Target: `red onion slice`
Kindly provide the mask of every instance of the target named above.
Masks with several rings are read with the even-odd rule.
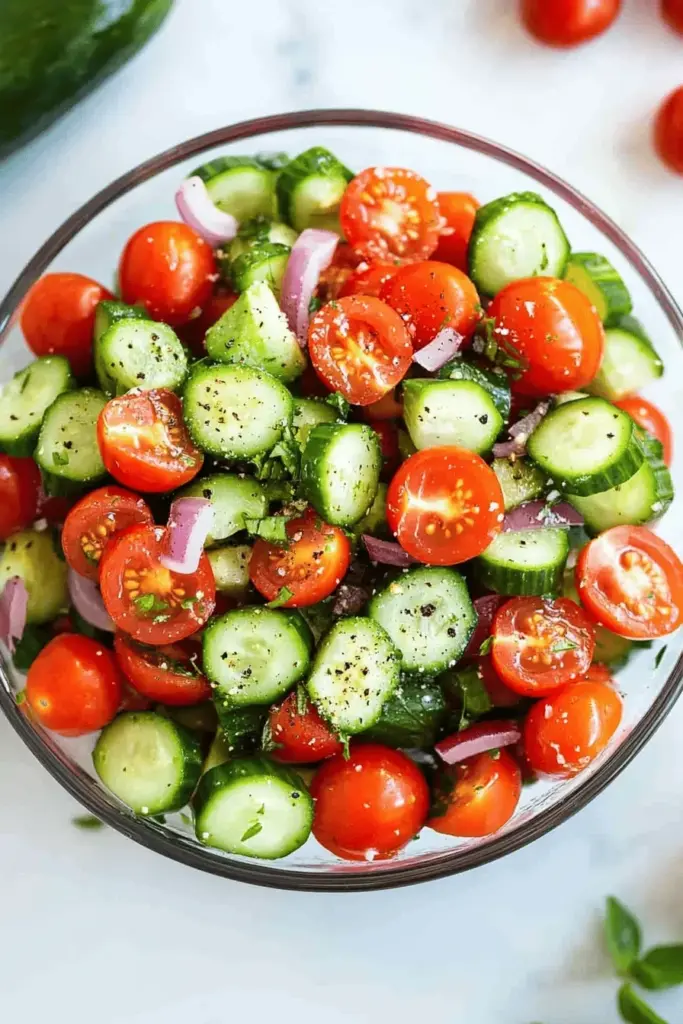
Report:
[[[98,586],[94,581],[82,576],[70,568],[68,574],[68,587],[73,606],[83,619],[96,628],[104,631],[115,632],[114,623],[105,608]]]
[[[434,749],[445,764],[453,765],[466,759],[491,750],[498,749],[518,743],[521,738],[521,730],[516,722],[499,720],[476,723],[438,742]]]
[[[0,595],[0,639],[12,654],[15,649],[15,641],[21,640],[26,624],[28,593],[25,583],[19,576],[8,579]]]
[[[493,445],[493,454],[495,458],[504,458],[512,455],[521,456],[526,453],[526,443],[530,435],[540,423],[548,412],[551,404],[550,400],[544,400],[538,404],[533,411],[509,427],[508,432],[510,440]]]
[[[584,518],[573,506],[566,502],[558,502],[552,506],[541,500],[537,500],[524,503],[505,514],[502,528],[504,532],[556,527],[565,528],[584,525]]]
[[[208,536],[213,524],[213,505],[207,498],[193,498],[177,498],[171,505],[165,541],[165,548],[160,558],[161,563],[170,570],[182,574],[190,574],[196,572]]]
[[[434,339],[421,349],[414,353],[412,361],[431,372],[439,369],[457,354],[464,340],[464,336],[460,334],[452,328],[444,328],[436,335]]]
[[[464,652],[463,657],[478,657],[481,646],[491,634],[493,620],[498,608],[509,599],[496,594],[491,594],[475,599],[473,603],[478,619],[476,627]]]
[[[234,216],[218,208],[212,200],[204,182],[199,176],[193,176],[184,180],[176,192],[175,199],[178,210],[183,221],[194,230],[214,248],[232,239],[237,235],[238,223]]]
[[[331,264],[340,237],[333,232],[316,229],[306,229],[299,236],[293,246],[288,260],[283,279],[281,293],[281,308],[286,315],[291,329],[296,335],[302,348],[306,347],[310,314],[309,306],[322,272]]]
[[[379,539],[370,535],[363,534],[362,539],[371,561],[378,563],[400,567],[407,567],[417,562],[397,543]]]

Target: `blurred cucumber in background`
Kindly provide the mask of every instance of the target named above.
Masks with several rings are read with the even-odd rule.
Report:
[[[172,7],[173,0],[0,0],[0,158],[4,157],[44,129],[135,54],[155,32]]]

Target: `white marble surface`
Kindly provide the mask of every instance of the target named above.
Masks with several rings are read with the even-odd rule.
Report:
[[[0,721],[0,1017],[15,1024],[32,1024],[48,1017],[55,1024],[223,1024],[235,1020],[341,1024],[434,1019],[472,1024],[581,1024],[616,1021],[612,983],[598,937],[598,916],[605,893],[617,892],[640,912],[652,940],[683,939],[683,769],[680,756],[683,705],[679,705],[638,760],[588,809],[534,846],[475,873],[405,890],[342,896],[304,895],[255,889],[203,875],[157,857],[109,830],[84,834],[69,823],[78,809]],[[435,117],[498,139],[564,175],[603,206],[632,234],[682,300],[681,241],[683,185],[660,168],[648,148],[647,121],[659,98],[683,80],[683,44],[657,22],[654,0],[626,0],[624,18],[609,36],[583,50],[561,55],[535,46],[518,29],[513,0],[349,0],[268,0],[239,6],[222,0],[178,0],[172,19],[140,58],[50,131],[0,168],[0,293],[4,291],[39,244],[82,200],[140,160],[190,135],[257,114],[314,106],[372,106]],[[683,1019],[683,994],[657,1001],[670,1024]]]

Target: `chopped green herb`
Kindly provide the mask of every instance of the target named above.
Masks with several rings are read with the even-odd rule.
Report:
[[[54,451],[52,454],[52,460],[55,465],[64,466],[69,464],[69,457],[66,452]]]
[[[72,824],[76,827],[86,830],[97,830],[104,827],[104,822],[93,815],[87,814],[72,818]]]
[[[578,646],[577,644],[567,640],[559,641],[553,644],[550,648],[551,653],[560,653],[576,649]]]
[[[26,700],[26,690],[22,689],[15,694],[15,703],[20,707]]]
[[[325,397],[324,401],[329,405],[336,410],[339,419],[347,421],[351,406],[344,396],[339,391],[335,391]]]
[[[186,826],[192,826],[192,821],[190,816],[184,812],[180,812],[179,816],[181,820]]]
[[[342,745],[342,755],[345,760],[348,760],[350,757],[350,740],[349,736],[345,735],[339,734],[338,738]]]
[[[310,300],[308,310],[310,316],[313,316],[324,304],[321,298],[317,296],[313,296]]]
[[[266,604],[268,608],[277,608],[282,606],[294,596],[292,591],[287,587],[285,586],[280,589],[276,598]]]
[[[490,651],[493,643],[493,636],[489,635],[483,642],[480,646],[479,651],[479,655],[483,656],[487,655]]]
[[[665,655],[668,645],[664,644],[658,651],[655,657],[654,664],[655,669],[658,669]]]
[[[263,825],[258,821],[254,821],[247,829],[242,836],[240,841],[245,842],[252,838],[258,834],[262,831]]]
[[[245,517],[245,528],[251,536],[260,537],[270,543],[280,546],[288,546],[289,540],[286,531],[286,526],[290,517],[283,515],[274,515],[258,519]]]

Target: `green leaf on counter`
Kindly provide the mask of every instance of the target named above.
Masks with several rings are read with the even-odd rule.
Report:
[[[668,1024],[665,1020],[661,1017],[637,995],[630,984],[625,984],[618,990],[617,1004],[620,1015],[627,1024]]]
[[[660,990],[683,985],[683,944],[672,944],[655,947],[647,952],[641,959],[637,960],[631,965],[630,972],[632,978],[645,988],[651,990]]]
[[[606,902],[606,911],[604,924],[605,936],[608,949],[618,974],[622,976],[627,976],[632,963],[636,960],[639,955],[641,947],[641,931],[639,923],[626,907],[614,897],[610,896]]]

